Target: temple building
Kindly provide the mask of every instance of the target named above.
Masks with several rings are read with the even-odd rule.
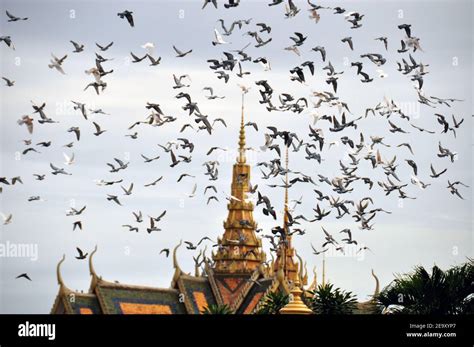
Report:
[[[280,312],[291,314],[307,314],[311,312],[301,299],[303,293],[316,287],[316,274],[311,284],[307,286],[308,278],[305,264],[293,247],[288,225],[288,192],[286,188],[284,199],[283,237],[284,242],[280,242],[276,254],[276,258],[268,262],[262,247],[262,241],[256,234],[257,224],[253,216],[254,205],[248,198],[251,175],[251,166],[246,161],[243,95],[242,96],[242,111],[238,145],[239,151],[233,169],[230,198],[227,206],[228,212],[227,218],[224,222],[224,233],[218,240],[217,249],[210,259],[201,253],[204,259],[204,269],[202,273],[197,265],[194,275],[187,274],[179,267],[178,254],[181,242],[172,250],[174,273],[169,288],[162,288],[130,285],[107,281],[97,274],[94,268],[93,261],[97,248],[89,255],[89,266],[91,282],[88,294],[69,289],[62,279],[61,266],[65,259],[64,255],[56,268],[59,290],[51,311],[52,314],[200,314],[210,305],[226,305],[237,314],[251,314],[258,310],[267,293],[280,291],[291,295],[294,299]],[[358,304],[356,313],[370,313],[374,305],[373,300]],[[376,295],[379,289],[377,277],[372,273],[376,281]],[[288,172],[288,151],[286,151],[286,168]],[[325,282],[323,266],[323,284]],[[286,179],[288,184],[288,173]]]

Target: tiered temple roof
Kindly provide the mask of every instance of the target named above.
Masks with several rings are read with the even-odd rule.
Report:
[[[233,168],[230,199],[227,206],[228,210],[228,216],[224,224],[224,233],[223,237],[218,239],[218,251],[212,256],[215,263],[213,270],[215,274],[228,275],[229,280],[236,277],[247,277],[265,262],[265,255],[262,251],[262,243],[260,238],[258,238],[255,232],[257,225],[253,217],[253,213],[254,207],[252,202],[247,200],[250,186],[251,172],[251,167],[246,162],[245,148],[246,144],[245,139],[244,110],[243,102],[244,94],[242,94],[242,108],[240,129],[239,136],[239,147],[238,156]]]
[[[285,190],[285,210],[283,224],[286,242],[281,243],[277,253],[277,259],[268,266],[261,241],[256,234],[257,225],[253,217],[253,203],[247,200],[250,186],[251,167],[246,163],[243,95],[242,97],[242,110],[239,137],[239,154],[233,168],[230,200],[227,206],[228,216],[224,223],[224,234],[218,241],[218,249],[212,256],[212,260],[205,258],[205,269],[202,274],[196,269],[194,276],[184,273],[179,266],[177,253],[181,242],[173,249],[173,260],[174,274],[169,288],[160,288],[122,284],[103,280],[95,271],[93,261],[97,248],[89,255],[89,266],[91,281],[88,293],[73,291],[64,284],[61,273],[61,266],[65,259],[64,255],[56,268],[59,291],[51,311],[52,314],[200,314],[206,308],[212,305],[228,305],[236,314],[250,314],[258,309],[267,293],[279,291],[294,295],[301,295],[301,290],[307,281],[307,274],[303,272],[303,261],[296,253],[292,245],[288,225],[288,189]],[[373,308],[373,300],[359,304],[356,313],[370,313]],[[295,302],[287,307],[288,313],[295,313],[295,309],[307,312],[300,302]],[[317,286],[316,276],[308,289],[313,289]],[[378,280],[373,272],[377,285],[375,294],[378,294]],[[286,156],[286,168],[288,173],[288,150]]]

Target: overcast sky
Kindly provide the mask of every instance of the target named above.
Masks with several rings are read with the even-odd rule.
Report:
[[[312,255],[311,244],[320,249],[324,238],[321,225],[340,239],[339,229],[350,228],[360,245],[370,247],[371,252],[326,255],[327,277],[336,285],[357,294],[359,300],[366,300],[375,286],[369,270],[374,269],[385,287],[397,273],[406,273],[416,265],[450,267],[473,257],[472,212],[472,188],[459,187],[465,201],[448,193],[447,180],[460,180],[472,187],[472,3],[468,1],[406,1],[320,2],[325,6],[339,6],[365,14],[361,28],[353,30],[343,17],[322,9],[319,24],[309,19],[306,1],[294,1],[302,10],[295,18],[284,19],[284,6],[267,7],[267,1],[245,1],[236,9],[201,9],[202,1],[0,1],[0,36],[11,35],[15,51],[0,42],[1,75],[15,81],[14,87],[1,86],[0,177],[22,176],[24,184],[4,188],[0,196],[0,212],[13,214],[12,224],[0,227],[1,243],[37,245],[39,259],[0,257],[0,313],[48,313],[58,291],[54,268],[64,253],[63,277],[69,288],[87,291],[90,281],[86,260],[75,260],[76,246],[88,253],[98,244],[94,267],[104,279],[132,284],[168,287],[173,274],[171,260],[158,252],[163,248],[173,248],[181,239],[195,242],[205,235],[214,239],[223,234],[223,221],[227,214],[225,194],[230,192],[231,165],[235,162],[240,112],[239,82],[252,87],[246,99],[246,120],[258,123],[259,132],[247,127],[247,145],[257,148],[263,144],[267,125],[291,131],[308,141],[308,124],[312,124],[311,113],[338,114],[337,109],[309,109],[298,115],[290,112],[266,112],[254,81],[266,79],[273,88],[275,106],[280,92],[309,98],[311,91],[330,91],[319,53],[311,52],[311,47],[324,46],[336,71],[344,71],[339,80],[337,95],[350,106],[352,120],[387,97],[399,104],[417,125],[437,132],[433,135],[418,132],[398,117],[392,120],[410,134],[390,134],[386,118],[370,116],[359,122],[359,128],[333,134],[324,120],[317,123],[329,143],[347,135],[357,142],[361,131],[368,142],[371,135],[383,136],[391,148],[379,147],[385,160],[397,155],[397,173],[415,200],[399,200],[395,193],[386,197],[376,183],[370,192],[362,183],[354,183],[354,192],[342,197],[355,200],[371,195],[376,205],[393,213],[376,215],[374,231],[361,230],[350,216],[337,220],[335,211],[321,222],[301,224],[307,234],[294,238],[294,246],[306,262],[311,282],[314,265],[321,279],[321,256]],[[273,70],[265,72],[259,64],[245,62],[242,67],[253,74],[240,80],[234,73],[227,84],[217,79],[205,60],[223,58],[221,52],[241,48],[254,40],[242,33],[255,30],[258,21],[271,25],[273,42],[262,48],[248,47],[251,57],[268,57]],[[411,23],[413,36],[419,37],[423,51],[412,53],[415,59],[429,65],[423,88],[425,95],[465,100],[450,107],[429,108],[418,103],[412,80],[396,71],[396,62],[404,57],[396,52],[405,34],[396,27],[403,23]],[[256,207],[254,217],[265,233],[282,220],[283,190],[266,186],[281,180],[263,181],[256,163],[273,159],[276,152],[249,152],[253,182],[268,197],[279,214],[276,222],[262,213],[261,206]],[[290,169],[310,175],[340,176],[339,160],[347,160],[347,150],[342,144],[323,150],[323,163],[305,160],[305,151],[290,152]],[[210,118],[224,118],[228,128],[216,123],[212,136],[190,130],[178,133],[184,123],[194,123],[182,108],[184,101],[173,97],[180,91],[188,92]],[[107,89],[98,97],[92,89],[82,90],[94,79],[83,72],[95,65],[96,42],[103,45],[113,41],[114,45],[101,56],[114,59],[103,66],[115,72],[105,77]],[[196,144],[191,161],[170,169],[170,156],[156,145],[175,140],[184,136]],[[128,126],[147,117],[146,102],[160,103],[164,114],[179,118],[176,122],[160,127],[139,126],[129,132]],[[46,102],[45,113],[60,123],[42,125],[35,122],[32,136],[16,121],[32,111],[30,100],[38,104]],[[139,233],[129,232],[120,225],[134,223],[133,210],[156,216],[166,209],[168,213],[158,225],[163,231],[146,234],[146,223],[141,223]],[[304,198],[294,213],[311,217],[317,202],[309,184],[297,184],[289,190],[290,199]],[[224,38],[231,43],[213,48],[211,44],[219,17],[229,26],[233,20],[252,18],[251,24]],[[111,115],[97,115],[91,118],[108,131],[95,138],[93,125],[72,108],[71,100],[86,103],[89,108],[101,108]],[[290,80],[288,70],[307,60],[315,61],[315,76],[308,75],[306,86]],[[151,67],[147,62],[130,64],[130,51],[142,57],[147,41],[155,44],[155,56],[163,57],[160,65]],[[441,134],[434,113],[465,120],[456,133]],[[387,58],[385,79],[378,78],[375,65],[359,56],[364,53],[381,53]],[[120,186],[98,187],[94,179],[119,180],[136,184],[132,196],[124,196]],[[283,49],[292,43],[289,38],[296,30],[308,36],[299,56]],[[356,174],[378,181],[386,179],[380,166],[376,171],[363,159]],[[52,176],[49,163],[65,168],[63,152],[76,157],[76,163],[66,168],[72,176]],[[421,181],[432,184],[424,191],[409,182],[413,172],[403,159],[415,159]],[[375,80],[371,83],[361,83],[347,62],[364,61],[364,70]],[[202,165],[206,160],[219,160],[219,180],[210,183]],[[25,149],[22,140],[53,141],[49,148],[36,147],[40,153],[17,154]],[[181,268],[193,273],[193,252],[182,247],[179,253]],[[48,68],[51,52],[59,57],[68,54],[63,66],[66,76]],[[129,169],[113,174],[105,164],[116,158],[130,160]],[[436,156],[439,142],[459,155],[454,163]],[[173,75],[189,74],[191,87],[179,90],[173,89]],[[205,186],[215,183],[220,201],[206,205]],[[81,127],[81,139],[71,148],[62,147],[75,138],[65,130],[73,126]],[[116,14],[126,9],[133,11],[136,26],[132,28]],[[78,208],[88,205],[81,218],[65,216],[72,203]],[[226,99],[207,100],[202,89],[208,85]],[[439,179],[430,179],[430,162],[438,170],[449,168]],[[176,58],[172,46],[194,52],[185,58]],[[8,24],[5,10],[28,20]],[[85,45],[84,53],[73,53],[70,39]],[[225,147],[230,151],[205,155],[211,146]],[[108,193],[120,196],[122,207],[106,200]],[[153,163],[144,163],[139,154],[162,157]],[[339,40],[347,36],[353,37],[354,52]],[[413,147],[414,155],[396,145],[408,141]],[[388,36],[388,52],[374,37]],[[320,191],[337,196],[327,185],[318,182]],[[73,221],[81,219],[84,231],[72,230]],[[142,185],[164,176],[157,186],[146,188]],[[197,177],[175,182],[183,172]],[[35,181],[32,173],[46,174],[45,181]],[[34,281],[14,278],[25,271]],[[187,197],[196,182],[198,188],[195,198]],[[46,201],[27,202],[29,196],[39,196]],[[138,130],[138,140],[124,136]],[[178,150],[179,154],[188,155],[187,150]]]

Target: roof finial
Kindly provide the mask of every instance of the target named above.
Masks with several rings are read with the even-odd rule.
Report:
[[[62,258],[57,265],[57,270],[56,272],[57,276],[57,280],[60,287],[60,291],[66,291],[67,289],[62,278],[61,271],[60,269],[61,265],[65,260],[65,256],[64,253]]]
[[[371,273],[375,280],[376,284],[373,296],[373,298],[379,295],[380,291],[380,287],[379,280],[375,273],[373,269],[372,268]]]
[[[96,272],[93,265],[93,257],[94,255],[97,251],[97,244],[94,249],[89,256],[89,270],[91,277],[92,275],[91,284],[89,290],[90,293],[94,292],[95,288],[97,285],[99,278],[99,277]]]
[[[297,277],[290,293],[291,299],[288,304],[283,307],[279,312],[281,314],[289,314],[296,315],[294,314],[303,315],[312,314],[312,310],[303,302],[302,298],[303,292],[299,285],[301,285]]]
[[[286,170],[285,179],[285,188],[284,207],[284,227],[286,231],[288,220],[288,215],[289,211],[288,204],[288,184],[289,180],[288,179],[289,161],[288,146],[286,146],[285,161],[285,172]]]
[[[171,288],[175,288],[177,286],[177,282],[182,273],[182,271],[178,263],[177,256],[177,252],[178,248],[182,245],[182,240],[180,240],[179,244],[174,248],[173,253],[173,267],[175,271],[171,284]]]
[[[317,275],[316,266],[314,266],[313,269],[313,280],[310,286],[309,285],[309,290],[313,290],[313,292],[316,288],[317,290]]]
[[[246,143],[245,138],[245,134],[244,113],[244,96],[247,92],[249,90],[246,90],[242,89],[242,96],[241,117],[241,121],[239,137],[239,152],[238,163],[244,163],[246,162],[245,151],[245,147]]]

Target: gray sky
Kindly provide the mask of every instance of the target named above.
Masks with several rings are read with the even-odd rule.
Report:
[[[327,254],[327,278],[338,286],[356,293],[361,301],[373,293],[374,283],[369,270],[373,268],[385,286],[399,273],[405,273],[418,264],[431,267],[434,263],[444,268],[464,262],[473,253],[471,188],[460,188],[465,200],[452,196],[446,188],[448,180],[460,180],[472,187],[472,2],[466,1],[355,2],[344,3],[320,2],[325,6],[339,6],[365,14],[362,28],[353,31],[343,17],[322,9],[319,23],[309,20],[304,1],[294,1],[302,10],[295,18],[285,19],[283,6],[268,7],[264,1],[246,1],[234,10],[207,8],[201,11],[201,1],[41,1],[0,1],[0,36],[11,35],[16,51],[0,43],[1,75],[17,81],[12,89],[1,85],[0,177],[21,176],[25,184],[5,187],[0,197],[0,212],[13,214],[12,224],[0,227],[1,243],[38,245],[38,259],[0,257],[0,313],[48,313],[58,290],[54,269],[62,254],[67,255],[62,274],[70,289],[87,290],[90,280],[86,261],[74,260],[76,245],[88,253],[98,244],[95,268],[105,279],[134,284],[168,287],[172,276],[172,261],[157,253],[164,247],[171,248],[181,239],[195,241],[206,235],[213,238],[222,235],[227,211],[224,193],[228,193],[237,143],[240,108],[239,82],[253,87],[246,98],[246,120],[258,123],[260,132],[247,128],[247,145],[257,148],[263,144],[266,125],[296,132],[307,142],[311,113],[337,114],[337,109],[309,109],[299,115],[287,112],[268,112],[260,103],[256,80],[267,79],[274,90],[275,105],[279,92],[308,97],[312,91],[328,91],[320,55],[310,49],[322,44],[336,70],[346,72],[340,77],[337,96],[348,104],[355,118],[387,97],[400,104],[415,124],[437,132],[433,135],[416,132],[403,120],[395,118],[394,123],[411,132],[404,135],[389,133],[385,117],[362,119],[357,130],[331,134],[326,121],[315,124],[323,129],[328,144],[346,134],[356,141],[362,131],[367,141],[370,135],[384,136],[390,148],[379,147],[385,160],[397,155],[399,179],[409,184],[405,191],[418,199],[400,202],[395,193],[386,197],[376,183],[370,193],[362,183],[354,183],[354,192],[343,198],[358,200],[370,194],[376,205],[394,213],[376,215],[374,231],[361,230],[349,215],[337,221],[335,211],[321,222],[302,224],[306,235],[293,238],[295,247],[306,262],[309,274],[315,265],[321,278],[321,257],[312,255],[310,243],[319,249],[323,240],[322,226],[334,234],[345,227],[352,228],[355,239],[373,251],[355,255]],[[233,75],[227,85],[216,78],[205,60],[224,57],[220,52],[243,48],[252,39],[242,35],[260,21],[271,25],[273,42],[262,48],[247,48],[253,59],[263,55],[271,60],[272,70],[265,72],[259,64],[244,63],[244,69],[253,73],[242,80]],[[410,22],[413,34],[421,39],[422,52],[412,53],[416,60],[430,65],[423,89],[426,95],[465,100],[436,110],[419,104],[412,82],[395,70],[402,56],[396,52],[404,35],[396,25]],[[346,149],[341,145],[324,149],[322,164],[304,159],[304,151],[290,154],[290,168],[315,177],[318,173],[331,177],[340,175],[338,161],[347,159]],[[225,118],[227,129],[217,123],[212,136],[187,130],[178,135],[179,128],[193,120],[181,108],[184,102],[173,97],[181,90],[189,93],[205,115]],[[103,65],[115,73],[106,76],[107,89],[98,97],[92,89],[82,90],[93,79],[83,72],[94,66],[95,41],[104,45],[112,40],[116,43],[102,56],[115,59]],[[160,127],[139,126],[136,141],[125,136],[129,125],[148,116],[146,101],[160,103],[165,114],[179,118],[176,122]],[[171,168],[169,155],[156,146],[185,136],[196,144],[192,162]],[[364,59],[364,69],[375,81],[363,85],[345,62],[361,61],[360,54],[381,52],[389,61],[382,67],[389,77],[378,79],[375,65]],[[30,100],[46,104],[45,113],[60,123],[35,126],[33,136],[15,122],[23,116],[32,112]],[[133,223],[132,210],[156,216],[166,209],[167,213],[160,225],[163,231],[146,234],[144,222],[139,233],[128,232],[120,225]],[[229,25],[233,20],[253,18],[251,24],[225,38],[232,44],[213,48],[213,31],[220,17]],[[218,202],[206,205],[205,186],[209,184],[202,163],[207,160],[219,160]],[[101,108],[111,115],[93,117],[107,132],[99,137],[92,136],[93,125],[72,108],[71,100],[83,102],[92,108]],[[297,184],[290,191],[290,199],[304,199],[295,211],[310,217],[317,202],[309,185]],[[259,167],[252,167],[252,180],[271,200],[282,220],[283,189],[270,189],[266,184],[279,182],[279,177],[271,182],[260,179]],[[303,85],[289,80],[289,69],[307,60],[315,61],[316,73]],[[155,43],[155,56],[162,56],[162,64],[152,67],[146,62],[131,65],[129,51],[143,56],[145,42]],[[434,112],[466,119],[456,134],[441,134]],[[64,216],[73,201],[77,207],[88,206],[82,217],[84,231],[71,231],[74,218]],[[123,179],[125,187],[135,182],[134,194],[124,197],[119,186],[98,187],[94,179]],[[76,163],[66,168],[73,176],[50,175],[49,162],[65,168],[63,154],[75,153]],[[433,184],[424,191],[409,183],[413,171],[403,160],[411,158],[417,162],[421,181]],[[309,36],[301,48],[302,56],[284,50],[296,30]],[[35,143],[52,140],[52,146],[17,158],[16,153],[25,149],[22,139],[30,139]],[[63,66],[66,76],[47,68],[51,52],[58,56],[69,54]],[[376,182],[385,178],[382,169],[372,170],[367,161],[360,161],[358,175],[370,175]],[[116,158],[130,158],[129,168],[114,175],[105,164]],[[179,254],[181,268],[192,273],[194,252],[182,248]],[[455,162],[436,157],[438,141],[459,154]],[[172,74],[190,74],[191,88],[174,90]],[[260,205],[255,211],[255,219],[266,232],[277,223],[262,214]],[[71,149],[61,147],[75,138],[65,130],[73,126],[81,127],[81,140]],[[275,158],[275,152],[249,152],[251,164]],[[131,29],[116,13],[126,9],[133,11],[136,27]],[[207,100],[201,88],[211,85],[217,94],[227,96],[222,100]],[[437,170],[448,168],[448,172],[438,179],[429,178],[431,162]],[[186,58],[176,59],[172,46],[194,51]],[[29,17],[28,21],[7,23],[5,9],[19,17]],[[159,160],[145,165],[139,155],[162,155]],[[107,201],[106,194],[119,194],[123,207]],[[84,52],[75,54],[69,40],[85,44]],[[211,146],[228,147],[229,151],[205,155]],[[416,155],[412,156],[397,144],[410,142]],[[388,53],[374,37],[389,37]],[[353,53],[340,39],[353,36]],[[142,187],[160,176],[165,177],[156,187]],[[187,197],[196,181],[199,190],[193,199]],[[34,281],[13,279],[26,271]],[[44,181],[35,181],[32,173],[47,174]],[[39,195],[46,201],[28,202],[27,197]],[[184,172],[197,176],[175,182]],[[322,183],[318,189],[337,195]]]

